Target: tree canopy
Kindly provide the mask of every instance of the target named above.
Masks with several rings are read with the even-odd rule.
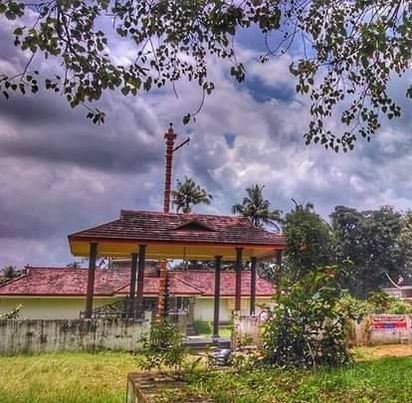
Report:
[[[20,273],[17,269],[17,267],[12,265],[6,265],[2,270],[2,274],[5,279],[9,279],[8,280],[18,276]]]
[[[177,190],[172,190],[172,203],[176,208],[177,212],[182,212],[188,214],[192,212],[192,206],[200,204],[205,204],[209,205],[213,199],[212,195],[195,183],[192,178],[185,177],[184,181],[177,180]]]
[[[263,193],[264,186],[256,184],[246,188],[247,196],[243,200],[241,204],[235,204],[232,208],[232,212],[248,218],[255,226],[260,227],[264,225],[272,225],[278,228],[278,224],[282,222],[279,209],[271,209],[271,204],[268,200],[264,198]]]
[[[204,96],[211,93],[215,86],[208,76],[208,60],[212,57],[228,60],[229,72],[239,83],[245,79],[246,69],[237,53],[236,34],[253,26],[262,32],[267,46],[261,57],[262,63],[289,52],[295,56],[289,72],[297,79],[296,92],[309,97],[312,118],[305,136],[306,143],[319,143],[335,151],[352,149],[357,138],[365,137],[368,141],[381,125],[382,115],[390,119],[400,116],[401,108],[388,92],[392,76],[403,74],[409,70],[412,48],[412,3],[398,0],[354,0],[348,1],[322,0],[250,0],[239,2],[219,0],[190,1],[186,0],[126,0],[85,0],[63,1],[58,0],[21,2],[14,0],[0,0],[0,12],[6,19],[19,21],[14,32],[14,43],[27,57],[27,64],[19,73],[0,72],[0,90],[7,99],[14,92],[37,92],[41,86],[53,92],[62,92],[72,108],[83,104],[88,110],[88,117],[96,123],[104,121],[104,112],[93,106],[93,102],[100,99],[105,91],[118,90],[124,95],[132,95],[173,84],[184,77],[200,85]],[[115,40],[121,40],[135,49],[135,57],[122,65],[111,54]],[[62,66],[60,74],[36,70],[34,59],[39,54],[56,61]],[[412,98],[412,85],[405,89],[406,97]],[[183,119],[187,123],[194,115],[187,114]],[[335,125],[336,121],[341,121],[341,128]]]
[[[404,241],[409,229],[404,225],[404,219],[401,214],[395,211],[390,207],[383,207],[377,210],[359,211],[355,209],[342,206],[337,206],[331,215],[332,223],[337,243],[336,255],[339,261],[350,261],[353,269],[346,275],[345,285],[354,295],[364,297],[371,291],[390,284],[387,275],[396,281],[400,275],[406,278],[409,272],[408,266],[410,251],[408,251],[408,243]]]
[[[295,202],[295,207],[286,215],[283,230],[287,241],[286,260],[287,277],[292,280],[296,280],[302,278],[306,274],[318,268],[323,268],[330,266],[334,263],[334,248],[332,228],[315,212],[314,207],[311,203],[302,205]]]

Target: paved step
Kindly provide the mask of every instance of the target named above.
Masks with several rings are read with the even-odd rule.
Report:
[[[187,347],[193,349],[206,349],[214,346],[220,348],[231,348],[231,343],[230,339],[225,339],[221,338],[217,340],[213,340],[212,338],[208,338],[192,336],[193,337],[187,337],[187,338],[184,344]]]

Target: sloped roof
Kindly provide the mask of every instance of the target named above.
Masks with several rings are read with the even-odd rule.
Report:
[[[194,271],[184,271],[176,273],[178,276],[179,280],[183,280],[189,284],[194,285],[201,290],[203,296],[214,296],[215,285],[214,272],[208,271]],[[221,273],[220,296],[235,296],[235,285],[236,277],[234,271],[222,271]],[[256,281],[256,295],[261,296],[272,296],[274,292],[273,285],[267,281],[257,276]],[[242,272],[241,295],[246,296],[250,296],[251,282],[251,277],[250,272]]]
[[[69,240],[106,239],[117,240],[133,240],[143,242],[158,241],[181,242],[200,243],[243,244],[277,246],[285,246],[285,240],[281,235],[257,228],[247,218],[235,216],[225,216],[194,214],[163,213],[148,211],[132,211],[122,210],[119,219],[69,235]]]
[[[0,286],[0,296],[86,296],[88,271],[80,268],[32,267],[28,267],[22,275],[5,283]],[[214,271],[170,271],[170,294],[182,296],[199,296],[212,297],[214,293]],[[95,273],[95,288],[94,295],[100,297],[121,296],[129,294],[130,269],[97,269]],[[231,271],[221,271],[221,296],[235,296],[235,273]],[[156,296],[159,288],[159,277],[145,276],[144,281],[144,296]],[[257,277],[256,286],[256,296],[261,297],[269,297],[273,295],[273,287],[269,282]],[[242,296],[250,295],[250,272],[242,272]]]

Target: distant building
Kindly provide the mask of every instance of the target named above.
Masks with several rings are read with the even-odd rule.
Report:
[[[81,311],[83,311],[87,287],[88,270],[80,268],[40,267],[27,267],[21,275],[0,285],[0,314],[11,310],[17,305],[22,304],[21,317],[31,319],[78,319]],[[208,321],[213,321],[214,297],[214,271],[189,270],[187,271],[170,271],[170,278],[169,293],[172,307],[176,309],[186,309],[192,320],[198,319]],[[96,270],[94,287],[95,309],[122,301],[129,295],[130,273],[130,267],[126,269],[126,264],[121,264],[117,268]],[[220,319],[222,323],[230,321],[232,313],[235,307],[235,271],[222,271],[220,289],[221,300],[220,309]],[[156,266],[148,263],[145,270],[144,289],[144,300],[148,306],[152,301],[154,306],[158,295],[159,283],[159,274]],[[269,305],[274,292],[272,284],[261,278],[257,277],[256,284],[256,305]],[[242,289],[241,309],[242,313],[248,314],[250,300],[250,272],[242,272]]]

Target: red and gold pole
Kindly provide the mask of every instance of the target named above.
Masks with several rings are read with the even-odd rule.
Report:
[[[171,186],[172,172],[173,152],[175,141],[177,136],[173,130],[172,124],[170,124],[170,128],[164,135],[164,139],[166,140],[165,171],[165,175],[164,198],[164,213],[170,213],[170,204]]]
[[[164,135],[164,139],[166,140],[165,169],[164,201],[164,206],[163,210],[165,214],[170,212],[170,203],[171,189],[172,173],[173,153],[175,141],[177,136],[173,130],[172,123],[167,131]],[[159,286],[159,290],[157,311],[156,320],[159,321],[165,314],[166,297],[168,277],[167,264],[167,260],[160,260]]]

